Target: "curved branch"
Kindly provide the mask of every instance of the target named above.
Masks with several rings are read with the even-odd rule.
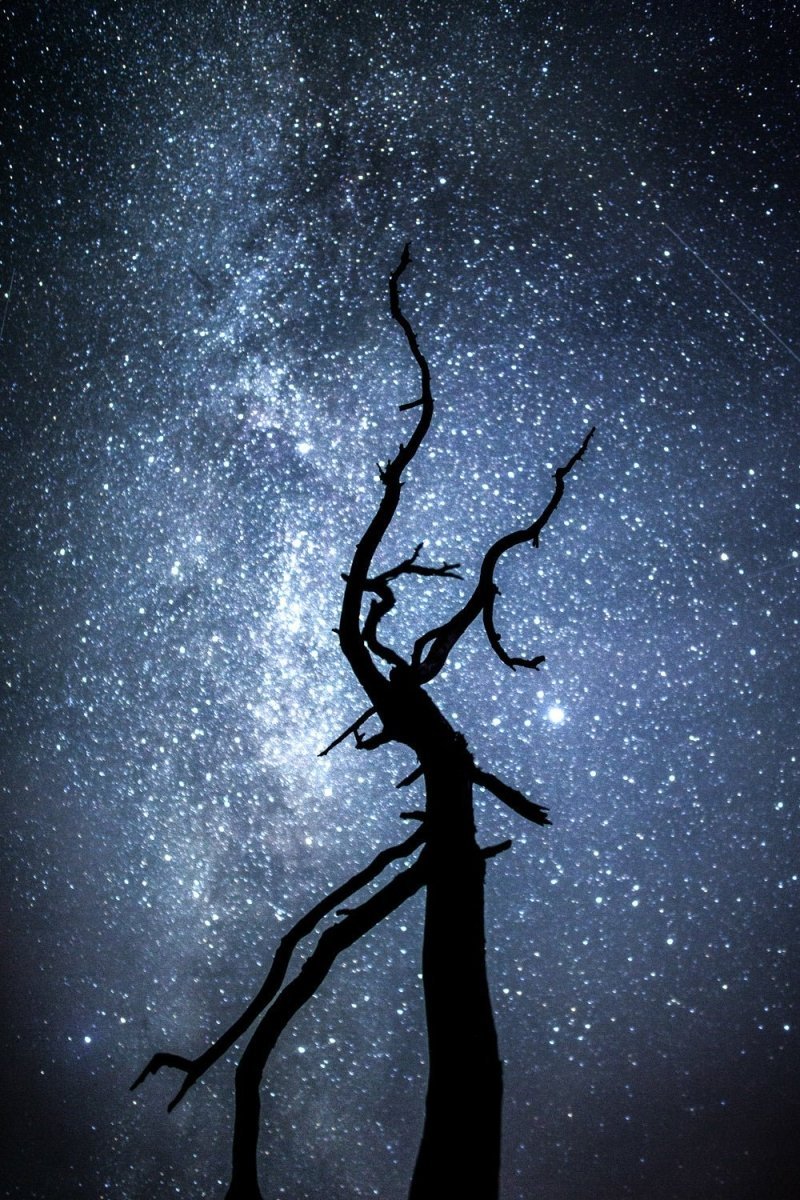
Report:
[[[417,562],[424,543],[419,543],[411,556],[397,565],[366,581],[365,589],[374,593],[379,598],[371,602],[364,625],[362,636],[368,647],[379,657],[392,666],[409,666],[399,653],[379,640],[377,633],[379,622],[395,607],[396,597],[389,583],[402,575],[412,574],[417,576],[462,579],[456,572],[460,564],[444,562],[438,567],[423,566]]]
[[[280,941],[264,983],[257,994],[237,1020],[199,1056],[193,1059],[168,1052],[159,1052],[154,1055],[131,1086],[131,1090],[138,1088],[148,1075],[156,1074],[163,1066],[185,1071],[186,1076],[179,1090],[168,1105],[168,1111],[172,1111],[188,1091],[249,1027],[256,1018],[272,1001],[282,985],[293,952],[301,940],[309,934],[322,919],[374,879],[393,861],[412,855],[425,841],[424,829],[421,825],[402,843],[382,850],[367,866],[321,900],[293,925]]]
[[[420,372],[421,394],[418,406],[421,410],[417,424],[407,444],[401,444],[397,456],[380,471],[384,493],[374,515],[356,548],[347,577],[339,626],[339,636],[342,650],[357,678],[374,702],[387,695],[388,681],[376,665],[361,629],[361,609],[364,593],[369,590],[368,577],[372,561],[398,507],[402,485],[402,474],[416,454],[430,426],[433,414],[433,402],[428,364],[420,350],[414,330],[401,310],[399,296],[399,280],[411,261],[410,246],[406,243],[397,266],[389,279],[390,312],[404,332],[408,346]]]
[[[421,764],[415,768],[395,785],[397,789],[406,787],[411,785],[423,775],[424,770]]]
[[[494,624],[494,602],[498,590],[493,577],[500,558],[511,548],[528,542],[538,547],[541,532],[558,506],[564,493],[564,479],[584,455],[595,430],[592,426],[581,445],[565,466],[558,468],[554,474],[555,488],[548,503],[538,518],[529,526],[502,536],[489,549],[484,556],[477,585],[468,601],[448,622],[424,634],[415,642],[412,658],[419,682],[428,682],[443,668],[452,649],[481,612],[491,647],[504,663],[514,669],[517,665],[536,668],[543,660],[543,656],[527,659],[510,657],[504,649]]]
[[[501,660],[513,670],[518,666],[538,670],[539,666],[545,661],[545,655],[538,655],[528,659],[508,656],[502,644],[501,635],[497,632],[494,622],[494,603],[497,596],[502,594],[493,581],[483,609],[483,623],[490,645]]]
[[[232,1179],[227,1195],[228,1199],[259,1196],[256,1161],[260,1114],[259,1088],[266,1065],[280,1035],[304,1004],[316,994],[339,955],[350,947],[419,890],[427,879],[427,864],[423,856],[410,867],[401,872],[361,905],[347,912],[343,919],[323,932],[316,947],[295,978],[284,987],[256,1028],[244,1052],[236,1073],[236,1106],[234,1130]]]

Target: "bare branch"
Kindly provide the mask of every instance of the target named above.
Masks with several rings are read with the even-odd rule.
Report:
[[[494,622],[494,603],[497,596],[501,594],[497,587],[493,582],[483,610],[483,623],[490,645],[501,660],[513,670],[518,666],[538,670],[539,666],[545,661],[545,655],[539,655],[528,659],[508,656],[502,644],[501,635],[497,632]]]
[[[138,1088],[148,1075],[157,1073],[163,1066],[185,1071],[187,1077],[168,1106],[168,1111],[172,1111],[188,1091],[207,1071],[242,1035],[278,993],[286,974],[292,954],[301,940],[314,930],[320,921],[336,909],[339,905],[375,879],[391,862],[411,855],[424,843],[425,835],[421,826],[401,843],[383,850],[363,869],[321,900],[293,925],[282,938],[275,953],[270,969],[260,990],[237,1020],[199,1056],[193,1059],[168,1052],[156,1053],[133,1083],[130,1090]]]
[[[377,635],[377,629],[380,621],[394,606],[396,598],[386,582],[376,580],[369,583],[369,589],[377,593],[380,599],[371,602],[363,629],[363,638],[368,647],[379,657],[393,666],[408,666],[405,660],[395,651],[380,641]]]
[[[393,738],[383,729],[377,733],[368,737],[363,737],[356,731],[354,735],[355,739],[356,749],[361,750],[372,750],[389,743]]]
[[[422,810],[403,811],[399,815],[401,819],[408,820],[424,821],[426,817],[426,813]]]
[[[394,567],[367,581],[367,587],[377,590],[378,586],[391,580],[403,574],[417,574],[423,576],[436,576],[461,579],[462,577],[454,573],[460,565],[459,563],[450,564],[444,561],[440,567],[427,567],[418,563],[418,559],[425,543],[419,543],[411,556]]]
[[[481,853],[485,859],[489,859],[498,855],[506,851],[513,845],[513,839],[506,839],[504,841],[482,848]]]
[[[260,1114],[260,1083],[270,1055],[281,1033],[305,1003],[315,995],[338,957],[419,890],[427,880],[427,863],[423,855],[410,867],[401,872],[361,905],[346,914],[341,921],[325,930],[316,947],[295,978],[285,986],[260,1022],[244,1052],[236,1073],[236,1108],[233,1151],[234,1176],[228,1195],[239,1194],[236,1176],[239,1172],[254,1179]],[[246,1195],[260,1195],[256,1187]]]
[[[164,1066],[182,1070],[188,1073],[193,1071],[195,1060],[169,1052],[160,1052],[153,1055],[143,1070],[130,1086],[130,1091],[136,1090],[150,1074],[155,1074]],[[177,1104],[189,1085],[184,1084],[180,1092],[170,1104],[170,1109]]]
[[[390,308],[392,317],[399,323],[405,334],[410,350],[420,370],[421,386],[421,395],[419,403],[424,406],[430,398],[430,374],[427,362],[419,348],[415,332],[400,308],[398,284],[401,276],[411,261],[410,250],[410,243],[406,243],[402,252],[398,265],[390,278],[389,290],[390,294]]]
[[[417,424],[408,442],[400,447],[397,456],[381,469],[384,492],[377,509],[355,551],[346,583],[339,626],[339,637],[343,652],[359,681],[372,700],[377,701],[387,694],[388,682],[373,660],[370,648],[366,643],[361,628],[361,610],[364,593],[369,590],[368,580],[371,563],[398,507],[402,486],[402,474],[416,454],[430,426],[433,414],[433,404],[428,363],[420,350],[414,330],[400,308],[399,281],[410,262],[410,248],[407,243],[389,282],[390,312],[404,332],[408,346],[420,372],[421,397],[414,406],[421,409]],[[377,616],[372,631],[377,628]]]
[[[398,789],[406,787],[412,784],[423,775],[423,767],[419,765],[405,777],[394,786]]]
[[[548,810],[536,803],[531,801],[518,791],[491,773],[482,770],[476,766],[473,771],[473,780],[485,789],[489,791],[519,815],[535,824],[543,826],[552,824],[547,815]]]
[[[350,734],[356,734],[360,728],[376,711],[375,707],[370,707],[354,722],[342,733],[335,738],[324,750],[318,753],[318,757],[326,756],[329,752],[344,741]]]
[[[378,598],[371,602],[364,625],[362,635],[365,642],[375,655],[393,666],[408,666],[407,662],[396,651],[379,640],[377,633],[379,622],[395,607],[396,599],[393,591],[389,586],[389,582],[405,574],[412,574],[429,577],[462,578],[454,572],[459,564],[442,563],[441,567],[427,567],[416,562],[424,544],[420,543],[415,549],[411,557],[378,575],[367,580],[365,584],[365,591],[372,591]],[[343,576],[346,582],[348,576]]]
[[[580,447],[565,466],[556,469],[553,495],[540,515],[530,526],[507,534],[497,540],[485,554],[476,587],[466,604],[446,623],[426,633],[416,641],[412,656],[412,663],[421,682],[428,682],[443,668],[453,647],[481,612],[491,646],[505,664],[513,668],[517,666],[537,667],[543,660],[542,656],[528,659],[510,657],[503,647],[494,625],[494,603],[498,590],[494,580],[494,574],[500,558],[511,548],[528,542],[538,548],[541,533],[560,502],[564,492],[564,480],[584,454],[595,431],[593,426],[585,437]]]

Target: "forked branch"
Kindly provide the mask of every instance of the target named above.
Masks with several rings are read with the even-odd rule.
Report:
[[[131,1090],[136,1089],[148,1075],[156,1074],[163,1066],[185,1071],[186,1076],[179,1090],[168,1105],[168,1111],[172,1111],[190,1089],[227,1050],[241,1037],[260,1014],[273,1000],[283,983],[292,954],[301,940],[311,933],[321,920],[378,876],[392,861],[411,856],[425,841],[424,827],[420,826],[402,843],[382,850],[367,866],[321,900],[297,921],[281,940],[276,951],[269,971],[260,990],[241,1015],[200,1055],[193,1059],[168,1052],[160,1052],[155,1054],[131,1086]]]
[[[226,1200],[260,1197],[256,1162],[260,1115],[260,1085],[267,1063],[280,1035],[297,1013],[318,991],[338,957],[418,891],[428,880],[428,860],[424,851],[415,863],[397,875],[361,905],[345,913],[341,920],[323,932],[316,947],[295,978],[286,985],[258,1024],[242,1056],[236,1075],[236,1109],[234,1129],[233,1176]],[[482,857],[487,860],[509,849],[512,841],[506,840],[481,850]]]
[[[423,565],[417,561],[425,543],[419,543],[410,557],[400,563],[368,581],[368,587],[372,588],[396,578],[403,574],[417,574],[423,576],[438,576],[460,579],[463,577],[455,573],[461,564],[443,562],[440,567],[432,567]]]
[[[438,567],[426,566],[417,562],[424,543],[420,543],[409,558],[380,574],[367,580],[365,590],[373,593],[379,598],[371,601],[363,629],[363,639],[372,652],[392,666],[407,666],[406,661],[395,651],[381,642],[377,635],[379,623],[394,607],[397,600],[389,583],[402,575],[459,579],[463,578],[455,572],[461,564],[444,562]]]
[[[329,752],[344,741],[352,734],[357,735],[360,728],[376,711],[375,707],[371,707],[366,710],[349,726],[339,735],[324,749],[318,753],[318,757],[326,756]]]

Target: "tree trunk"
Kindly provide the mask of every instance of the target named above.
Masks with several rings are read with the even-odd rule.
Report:
[[[429,1077],[423,1133],[408,1200],[438,1200],[461,1197],[471,1200],[497,1200],[499,1182],[502,1087],[502,1073],[486,972],[484,916],[484,884],[485,862],[476,842],[472,801],[471,763],[465,742],[457,734],[447,747],[439,743],[423,763],[426,785],[426,848],[428,871],[423,949],[423,979],[429,1050]]]
[[[237,1067],[235,1082],[235,1120],[232,1153],[232,1176],[225,1200],[263,1200],[258,1178],[257,1152],[261,1109],[259,1092],[262,1072],[262,1065],[257,1054],[252,1053],[253,1042],[252,1038]]]

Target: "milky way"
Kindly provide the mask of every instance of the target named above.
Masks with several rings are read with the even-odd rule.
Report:
[[[539,549],[517,549],[499,570],[498,626],[513,653],[547,655],[540,673],[507,671],[474,629],[431,691],[485,765],[550,809],[552,829],[535,830],[478,796],[481,840],[515,840],[488,868],[489,967],[506,1078],[503,1200],[781,1200],[797,1194],[797,852],[798,280],[797,5],[689,4],[416,3],[143,3],[8,5],[3,20],[11,65],[3,122],[2,339],[4,482],[4,886],[7,902],[4,1094],[12,1097],[6,1197],[223,1196],[232,1120],[232,1059],[218,1064],[170,1117],[163,1110],[177,1083],[161,1075],[131,1096],[127,1086],[157,1048],[195,1054],[235,1016],[260,983],[279,936],[311,902],[404,833],[395,783],[414,766],[402,749],[316,754],[365,707],[333,636],[348,558],[381,493],[376,467],[408,432],[418,379],[387,305],[386,280],[405,240],[413,246],[402,298],[433,369],[436,425],[412,468],[382,562],[388,567],[424,540],[431,561],[461,561],[465,581],[408,579],[386,629],[400,649],[456,609],[490,541],[541,512],[555,470],[598,428]],[[395,1200],[405,1195],[421,1127],[426,1067],[420,969],[421,908],[417,897],[347,956],[281,1042],[264,1087],[264,1195]]]

